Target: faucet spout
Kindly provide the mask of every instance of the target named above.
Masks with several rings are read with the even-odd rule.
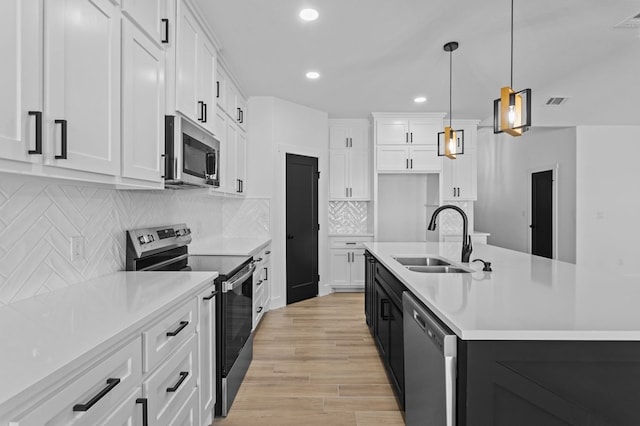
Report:
[[[468,219],[466,213],[460,207],[453,205],[444,205],[437,208],[432,215],[429,224],[427,228],[430,231],[434,231],[436,228],[436,219],[440,212],[446,209],[451,209],[457,211],[461,215],[463,222],[462,249],[461,262],[465,263],[469,263],[470,256],[472,252],[472,247],[471,238],[468,234]]]

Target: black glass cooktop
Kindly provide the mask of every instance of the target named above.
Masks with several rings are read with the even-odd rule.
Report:
[[[252,260],[252,256],[242,256],[198,255],[190,255],[188,259],[188,266],[190,266],[193,271],[213,271],[218,272],[221,278],[230,277],[238,271]]]

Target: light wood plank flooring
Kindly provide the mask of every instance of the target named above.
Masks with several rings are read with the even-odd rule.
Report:
[[[216,419],[215,425],[224,426],[252,425],[269,426],[315,426],[402,426],[404,422],[373,340],[366,326],[363,309],[365,296],[361,293],[337,293],[327,296],[319,297],[268,312],[259,326],[254,339],[254,359],[228,416],[224,419]]]

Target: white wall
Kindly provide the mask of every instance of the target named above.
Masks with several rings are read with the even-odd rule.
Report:
[[[327,247],[328,211],[328,114],[323,112],[273,97],[251,97],[248,102],[252,118],[249,125],[249,158],[248,177],[249,182],[263,180],[250,191],[249,195],[272,196],[272,212],[271,217],[273,278],[271,282],[271,308],[277,308],[286,305],[286,245],[285,234],[286,226],[285,203],[285,155],[289,153],[317,157],[321,176],[319,183],[318,195],[320,231],[319,236],[319,268],[321,279],[318,292],[322,295],[330,293],[328,270]]]
[[[638,221],[640,214],[640,167],[638,163],[640,156],[640,126],[578,126],[577,131],[577,213],[576,221],[577,233],[577,263],[601,264],[628,274],[638,275],[640,270],[640,228]]]
[[[532,172],[553,169],[557,164],[559,173],[556,181],[558,218],[557,222],[558,242],[557,259],[575,263],[576,255],[576,128],[534,128],[520,137],[516,138],[506,135],[494,135],[491,129],[483,128],[478,131],[478,201],[474,204],[475,230],[490,233],[489,244],[529,253],[530,235],[529,221],[530,207],[530,176]]]

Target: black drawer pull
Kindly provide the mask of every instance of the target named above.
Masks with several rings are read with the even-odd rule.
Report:
[[[162,21],[160,22],[164,23],[165,32],[165,36],[164,39],[161,40],[161,43],[165,44],[169,43],[169,19],[164,18],[160,20]]]
[[[271,253],[271,251],[267,251],[266,250],[265,255],[270,255]]]
[[[220,96],[220,82],[218,81],[216,81],[216,98],[219,98]]]
[[[28,115],[36,117],[35,127],[36,131],[35,136],[35,150],[28,150],[28,154],[32,155],[35,154],[42,154],[42,111],[28,111]]]
[[[205,123],[207,122],[207,104],[205,103],[201,104],[203,105],[202,122]]]
[[[176,392],[189,375],[189,372],[183,371],[181,372],[180,373],[180,378],[176,384],[172,387],[168,387],[165,392]]]
[[[257,310],[256,312],[259,313],[261,313],[263,309],[263,306],[260,306]]]
[[[116,386],[120,383],[120,378],[110,378],[106,380],[107,386],[85,404],[77,404],[73,406],[73,412],[82,411],[87,411],[101,399]]]
[[[203,298],[204,301],[206,301],[210,300],[218,294],[218,291],[212,291],[210,295]]]
[[[147,398],[137,398],[136,400],[136,404],[142,404],[142,410],[143,408],[142,415],[142,426],[148,426],[148,402]]]
[[[67,159],[67,120],[61,119],[54,120],[54,124],[61,124],[61,155],[55,155],[55,159]]]
[[[258,287],[262,285],[263,284],[263,280],[259,280],[256,284],[256,287]]]
[[[179,323],[180,325],[175,331],[169,332],[166,333],[166,336],[171,337],[173,337],[180,333],[189,323],[188,321],[182,321]]]

